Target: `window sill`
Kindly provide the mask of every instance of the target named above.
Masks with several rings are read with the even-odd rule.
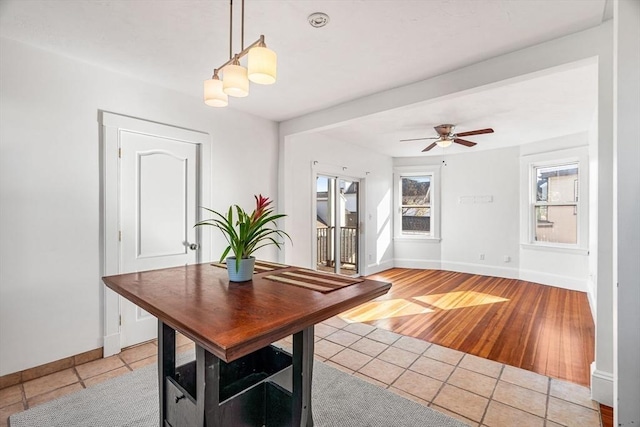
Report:
[[[549,245],[539,244],[525,243],[521,243],[521,248],[527,250],[535,250],[547,252],[553,252],[570,254],[581,255],[589,255],[588,249],[576,247],[568,247]]]
[[[407,236],[403,236],[401,237],[394,237],[394,241],[399,242],[425,243],[439,243],[441,240],[441,238],[435,237],[427,237],[417,236],[413,237]]]

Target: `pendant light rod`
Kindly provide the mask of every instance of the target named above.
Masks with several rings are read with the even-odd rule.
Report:
[[[243,57],[248,54],[249,50],[257,46],[261,47],[265,46],[264,35],[260,35],[259,39],[252,43],[252,44],[245,48],[239,53],[233,56],[228,60],[224,63],[218,67],[214,69],[214,76],[218,74],[220,70],[221,70],[226,66],[230,64],[237,59],[239,60]]]
[[[233,45],[232,41],[233,33],[233,0],[230,0],[230,15],[229,36],[229,59],[231,60],[233,56],[233,49],[232,45]]]
[[[246,1],[242,0],[241,5],[241,50],[244,50],[244,28],[245,14],[244,12],[245,10],[244,5],[245,7],[245,2]]]

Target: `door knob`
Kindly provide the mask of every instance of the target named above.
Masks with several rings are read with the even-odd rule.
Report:
[[[199,247],[200,246],[196,243],[193,243],[189,244],[189,249],[192,250],[197,250]]]

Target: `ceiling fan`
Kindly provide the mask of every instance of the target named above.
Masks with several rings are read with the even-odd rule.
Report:
[[[439,136],[437,137],[430,137],[407,139],[400,140],[400,142],[405,142],[421,140],[435,139],[436,141],[421,151],[426,152],[437,146],[445,148],[449,146],[454,142],[468,147],[476,145],[477,143],[462,139],[460,137],[483,134],[494,133],[493,129],[489,128],[472,131],[458,133],[454,133],[455,125],[449,124],[444,124],[434,127]]]

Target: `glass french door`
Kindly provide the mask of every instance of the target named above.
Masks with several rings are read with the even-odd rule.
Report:
[[[338,273],[346,275],[357,275],[359,271],[359,223],[359,181],[347,178],[318,175],[316,181],[316,270]]]

